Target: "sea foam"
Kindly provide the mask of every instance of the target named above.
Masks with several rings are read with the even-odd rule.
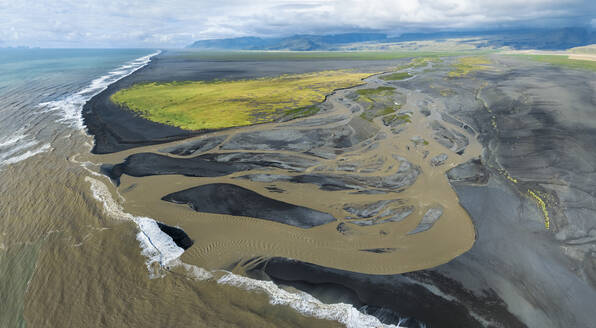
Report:
[[[153,267],[156,262],[161,266],[180,266],[186,270],[190,277],[199,280],[213,279],[215,272],[182,262],[179,258],[185,251],[176,245],[172,238],[159,229],[156,221],[151,218],[137,216],[124,212],[122,208],[113,198],[107,186],[99,180],[91,177],[85,177],[85,181],[90,183],[93,196],[96,200],[102,203],[106,213],[114,219],[134,221],[139,230],[136,237],[140,244],[142,253],[147,259],[146,264],[152,278],[158,276]],[[288,306],[302,314],[321,319],[334,320],[343,324],[348,328],[399,328],[399,325],[387,325],[380,322],[378,318],[361,312],[351,305],[342,303],[326,304],[305,292],[290,292],[278,287],[274,282],[257,280],[227,272],[216,281],[220,284],[233,286],[247,290],[261,291],[268,295],[271,304]],[[86,88],[62,100],[39,104],[51,111],[59,111],[63,114],[59,121],[68,123],[77,128],[84,129],[81,113],[82,106],[92,97],[104,90],[110,84],[134,72],[147,64],[150,60],[158,52],[138,59],[122,66],[106,75],[95,80]]]
[[[231,273],[227,273],[218,279],[218,283],[229,285],[248,290],[254,290],[263,292],[268,295],[271,304],[276,305],[285,305],[305,315],[317,318],[337,321],[343,324],[348,328],[397,328],[401,326],[383,324],[379,319],[371,315],[364,314],[351,305],[343,303],[327,304],[323,303],[319,300],[311,295],[304,292],[290,292],[281,288],[271,281],[265,281],[253,279]]]
[[[61,99],[53,101],[40,103],[38,106],[45,112],[56,112],[61,116],[57,121],[67,124],[79,130],[84,130],[84,124],[82,116],[82,108],[87,101],[104,90],[111,84],[129,75],[148,64],[153,56],[157,55],[161,52],[159,51],[149,55],[144,56],[129,62],[90,82],[88,86],[73,94]]]
[[[209,271],[196,266],[184,263],[179,258],[185,251],[176,245],[172,238],[160,230],[155,220],[150,218],[137,216],[124,212],[121,206],[113,198],[106,184],[97,179],[87,176],[84,180],[90,183],[93,197],[102,204],[105,211],[110,217],[120,220],[129,220],[135,222],[138,228],[137,239],[140,243],[142,253],[147,259],[146,264],[152,278],[160,276],[153,266],[155,262],[162,267],[182,266],[191,278],[198,280],[205,280],[214,278],[216,271]],[[257,291],[264,292],[269,298],[271,304],[288,306],[302,314],[320,319],[333,320],[340,322],[348,328],[398,328],[401,326],[383,324],[379,319],[371,315],[364,314],[351,305],[342,303],[326,304],[314,297],[304,292],[290,292],[281,288],[271,281],[262,281],[231,273],[227,272],[217,280],[217,283],[236,287],[251,291]]]
[[[140,243],[141,249],[141,253],[147,258],[146,265],[153,277],[158,275],[154,268],[155,262],[161,267],[169,265],[175,260],[183,254],[184,250],[176,245],[173,239],[159,228],[156,221],[147,217],[135,216],[131,214],[124,212],[121,206],[113,198],[108,188],[104,183],[97,179],[89,177],[85,177],[85,181],[90,183],[93,197],[98,201],[102,203],[105,213],[114,219],[134,221],[138,228],[137,239]]]
[[[0,164],[8,165],[17,163],[24,160],[36,155],[47,151],[51,149],[50,143],[46,143],[40,147],[32,150],[28,150],[20,155],[14,156],[0,162]]]
[[[7,137],[0,139],[0,148],[5,148],[13,145],[16,144],[23,139],[27,137],[27,136],[23,131],[22,129],[12,134],[12,136]]]
[[[41,153],[51,150],[51,146],[48,142],[40,146],[40,142],[30,137],[21,131],[17,131],[14,135],[0,140],[0,167],[17,163]]]

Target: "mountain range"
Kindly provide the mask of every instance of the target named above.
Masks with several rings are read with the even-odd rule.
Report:
[[[421,41],[442,41],[452,39],[456,39],[464,43],[473,39],[476,47],[486,47],[495,48],[508,47],[514,49],[529,49],[558,50],[587,45],[596,43],[596,31],[591,28],[570,27],[555,29],[525,29],[490,31],[462,31],[415,33],[409,33],[391,37],[384,33],[349,33],[322,35],[299,34],[285,37],[260,37],[250,36],[246,37],[200,40],[191,44],[187,48],[222,50],[285,50],[304,51],[327,50],[344,50],[351,45],[365,44],[370,45],[378,44],[379,45],[404,42]]]

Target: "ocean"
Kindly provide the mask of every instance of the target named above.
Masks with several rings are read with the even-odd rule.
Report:
[[[127,200],[115,190],[108,179],[99,173],[99,164],[78,159],[89,154],[94,139],[86,133],[81,111],[84,103],[111,84],[147,64],[160,51],[143,49],[120,50],[78,49],[1,49],[0,54],[0,278],[0,327],[182,327],[391,327],[347,304],[325,304],[304,292],[281,288],[271,282],[256,280],[223,270],[210,271],[181,262],[178,258],[184,251],[159,229],[154,219],[127,214],[120,205]]]

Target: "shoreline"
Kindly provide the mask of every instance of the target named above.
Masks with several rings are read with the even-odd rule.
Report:
[[[514,74],[528,74],[528,69],[517,67],[515,59],[493,56],[496,65],[514,65],[507,74],[497,71],[478,72],[477,77],[492,87],[477,90],[476,83],[469,79],[457,80],[458,87],[428,77],[396,82],[409,90],[421,89],[435,98],[420,98],[413,110],[435,112],[437,104],[431,100],[440,99],[445,103],[445,116],[439,115],[430,118],[459,125],[467,136],[475,130],[482,146],[482,160],[476,163],[464,162],[447,173],[453,193],[466,214],[472,217],[475,243],[470,249],[454,259],[428,266],[433,268],[401,274],[379,275],[382,270],[363,273],[349,272],[350,264],[341,269],[291,258],[299,257],[300,246],[286,250],[284,255],[265,256],[260,266],[239,269],[262,279],[268,279],[320,296],[330,302],[345,301],[382,319],[393,320],[399,315],[409,315],[413,326],[422,322],[437,325],[444,322],[446,313],[460,313],[448,326],[473,327],[490,324],[512,327],[532,326],[537,323],[543,326],[581,325],[591,321],[591,313],[585,308],[596,295],[589,282],[575,273],[573,269],[581,262],[562,251],[561,245],[581,237],[581,233],[569,232],[577,228],[573,222],[562,221],[560,204],[550,201],[545,205],[551,216],[551,226],[557,236],[545,229],[543,215],[533,199],[526,196],[526,189],[543,191],[552,186],[548,181],[537,179],[550,173],[537,174],[530,161],[543,161],[548,152],[531,152],[544,146],[549,151],[559,151],[566,143],[543,144],[539,138],[550,140],[566,128],[561,118],[554,115],[550,104],[536,101],[532,107],[513,96],[502,92],[511,84],[519,83]],[[136,204],[124,206],[127,212],[138,214],[149,213],[158,217],[177,217],[164,220],[167,224],[179,225],[198,243],[182,256],[182,261],[216,268],[239,261],[229,254],[239,250],[218,240],[216,235],[224,233],[241,241],[240,248],[250,249],[239,260],[261,255],[274,246],[262,240],[247,241],[246,234],[259,234],[251,226],[279,233],[287,227],[236,218],[201,214],[174,204],[155,203],[165,191],[174,192],[208,182],[228,182],[264,193],[278,191],[268,196],[281,201],[296,199],[297,194],[316,194],[318,189],[279,180],[270,180],[270,190],[256,180],[281,171],[267,169],[257,176],[240,179],[240,172],[229,179],[203,178],[180,178],[169,172],[138,178],[123,175],[120,190],[126,191],[125,197]],[[221,138],[210,149],[177,154],[163,154],[164,147],[176,150],[174,142],[163,147],[146,144],[139,148],[96,157],[104,163],[120,163],[127,156],[140,151],[160,153],[170,157],[184,159],[193,154],[209,153],[214,155],[263,153],[296,151],[290,143],[282,148],[255,149],[233,139],[233,135],[248,137],[261,136],[262,125],[209,134]],[[299,148],[301,155],[317,161],[333,162],[338,154],[316,152],[311,148]],[[523,139],[514,137],[527,132],[519,127],[522,121],[533,129],[549,122],[557,122],[559,130],[546,130],[534,135],[524,134]],[[278,127],[294,127],[311,122],[322,124],[324,115],[282,123]],[[321,211],[325,205],[319,199],[302,197],[298,203]],[[530,65],[536,71],[532,79],[559,72],[557,68]],[[392,246],[387,243],[372,249],[370,241],[357,246],[362,250],[390,250]],[[585,91],[555,86],[558,93],[566,96]],[[383,297],[379,299],[365,295],[368,288],[378,288]],[[570,290],[563,290],[552,285],[552,281],[565,281]],[[336,218],[345,215],[342,209],[331,205],[331,212]],[[290,230],[292,238],[304,239],[307,235],[298,230]],[[321,125],[328,129],[341,126],[341,119]],[[508,100],[520,108],[516,114],[507,111]],[[399,231],[406,232],[416,227],[415,222],[406,220],[408,227]],[[225,230],[226,225],[241,227],[243,232]],[[205,138],[194,136],[184,143],[190,144]],[[590,74],[568,72],[565,78],[573,82],[574,74]],[[555,168],[563,170],[574,162],[566,162]],[[361,140],[347,143],[354,150]],[[507,115],[518,115],[518,121],[511,121]],[[579,98],[577,108],[583,108],[583,98]],[[354,107],[346,107],[342,114],[350,113]],[[168,183],[177,183],[173,186],[157,190]],[[387,256],[393,252],[377,254],[369,256]],[[548,100],[553,94],[539,94]],[[532,87],[534,80],[523,80]],[[558,195],[551,188],[548,194]],[[581,261],[589,261],[589,254]],[[346,192],[337,199],[350,195]],[[330,112],[328,118],[338,113]]]

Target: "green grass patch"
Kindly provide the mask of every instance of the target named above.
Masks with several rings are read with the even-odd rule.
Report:
[[[316,106],[310,106],[299,108],[288,110],[285,113],[285,119],[289,119],[287,120],[305,117],[313,115],[319,112],[320,110],[319,106],[314,105]]]
[[[360,114],[360,118],[361,118],[370,122],[374,119],[374,117],[370,115],[365,111],[366,112],[364,112]]]
[[[302,117],[318,112],[316,105],[324,100],[325,96],[337,89],[351,87],[363,84],[362,79],[371,74],[344,70],[337,70],[303,74],[283,75],[278,77],[231,81],[151,83],[136,84],[129,88],[121,90],[112,95],[111,100],[115,103],[129,108],[149,120],[174,126],[189,130],[217,129],[270,122],[291,116]]]
[[[536,61],[543,62],[551,64],[558,66],[576,69],[596,71],[596,61],[584,60],[570,59],[565,55],[514,55],[528,59]]]
[[[377,117],[389,115],[395,116],[398,118],[403,116],[404,115],[396,116],[395,112],[401,108],[401,105],[389,106],[382,109],[379,109],[375,110],[373,105],[370,106],[370,107],[363,112],[360,116],[362,118],[366,120],[371,121],[375,118]],[[408,120],[409,116],[405,115]]]
[[[448,77],[452,78],[463,77],[467,75],[472,72],[489,69],[489,66],[491,63],[489,59],[483,56],[472,56],[466,57],[459,58],[453,66],[453,70],[448,73]]]
[[[396,111],[396,108],[392,107],[386,107],[386,108],[379,112],[378,115],[379,116],[381,116],[393,113]]]
[[[381,95],[390,92],[392,92],[396,89],[393,87],[380,86],[382,87],[367,89],[360,89],[356,91],[357,94],[361,96],[372,96]]]
[[[405,114],[389,114],[391,115],[384,116],[383,119],[384,124],[388,126],[393,124],[393,123],[397,121],[401,121],[407,123],[412,123],[411,118],[409,115]]]

